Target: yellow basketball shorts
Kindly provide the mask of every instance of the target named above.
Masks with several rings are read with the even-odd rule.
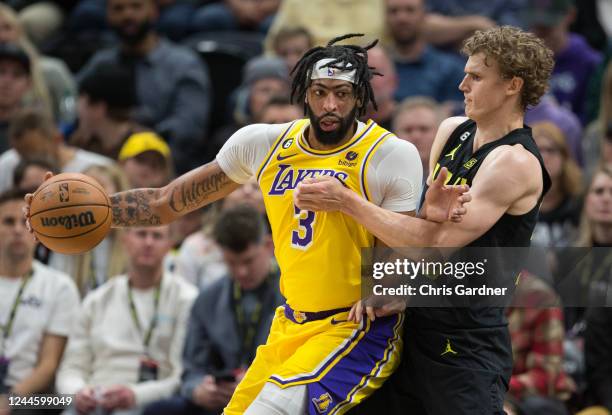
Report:
[[[379,318],[372,322],[365,318],[359,323],[347,322],[347,310],[320,318],[323,313],[303,313],[292,310],[287,304],[277,309],[266,345],[259,346],[255,358],[224,411],[224,415],[236,415],[243,414],[259,393],[266,382],[271,382],[282,388],[306,384],[308,395],[308,414],[343,414],[378,389],[398,366],[402,347],[401,331],[403,320],[403,314]]]

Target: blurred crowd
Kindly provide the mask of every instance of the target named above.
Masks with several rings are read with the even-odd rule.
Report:
[[[461,42],[476,31],[499,25],[514,25],[538,34],[554,52],[555,66],[547,95],[525,115],[553,183],[544,199],[532,244],[546,249],[597,248],[600,253],[582,262],[580,285],[608,290],[612,276],[612,226],[612,0],[244,0],[8,0],[0,3],[0,354],[0,394],[73,393],[77,399],[65,414],[217,414],[225,406],[259,345],[264,343],[275,308],[284,302],[278,288],[279,273],[258,182],[249,182],[220,202],[187,215],[169,226],[113,230],[97,248],[81,256],[63,256],[38,245],[26,230],[21,212],[24,194],[42,183],[45,172],[81,172],[96,178],[109,194],[135,187],[163,187],[178,175],[213,160],[224,142],[237,130],[250,123],[285,123],[304,116],[304,107],[290,101],[291,69],[306,51],[344,33],[365,33],[364,41],[381,40],[369,53],[369,64],[382,74],[371,81],[377,103],[365,115],[417,147],[427,174],[430,151],[440,120],[463,113],[463,95],[459,90],[466,58],[459,53]],[[510,414],[561,414],[602,415],[612,413],[612,308],[589,306],[589,294],[581,304],[564,304],[563,293],[555,291],[555,277],[525,271],[515,293],[532,304],[507,309],[515,362],[505,409]],[[0,415],[11,414],[5,400],[0,399]],[[563,268],[563,258],[556,257],[557,268]]]

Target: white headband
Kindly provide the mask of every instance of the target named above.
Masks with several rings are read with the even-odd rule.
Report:
[[[310,77],[311,80],[318,79],[335,79],[347,81],[355,84],[356,69],[347,70],[343,70],[329,66],[325,67],[321,67],[327,64],[335,60],[336,59],[330,58],[326,58],[320,60],[315,64]],[[349,62],[346,67],[350,67],[352,66]]]

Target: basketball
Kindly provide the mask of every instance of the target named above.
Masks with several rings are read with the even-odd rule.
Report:
[[[85,252],[93,248],[104,239],[110,230],[112,218],[109,198],[102,186],[91,177],[76,173],[64,173],[55,176],[43,183],[33,196],[30,208],[30,218],[31,226],[38,240],[51,250],[64,254],[77,254]]]

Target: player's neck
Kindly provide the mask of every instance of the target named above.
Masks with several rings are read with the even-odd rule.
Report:
[[[142,290],[148,289],[157,286],[161,280],[163,272],[162,266],[153,270],[148,267],[144,268],[134,267],[128,272],[129,283],[131,287]]]
[[[598,224],[593,226],[593,233],[592,238],[595,243],[602,245],[612,245],[612,224],[608,224],[606,225],[602,224]]]
[[[33,261],[32,257],[28,256],[28,257],[17,261],[8,258],[4,261],[0,261],[0,275],[11,278],[20,278],[24,276],[32,269],[32,265]]]
[[[474,151],[486,144],[497,140],[504,137],[512,131],[524,127],[524,113],[521,111],[506,111],[506,115],[501,111],[499,111],[477,120],[476,119],[477,129],[474,144]]]
[[[350,139],[356,134],[358,124],[356,120],[343,138],[338,143],[330,144],[325,144],[320,142],[315,136],[313,128],[309,126],[306,132],[305,137],[309,146],[315,150],[324,150],[322,151],[331,150],[340,147],[350,141]]]

